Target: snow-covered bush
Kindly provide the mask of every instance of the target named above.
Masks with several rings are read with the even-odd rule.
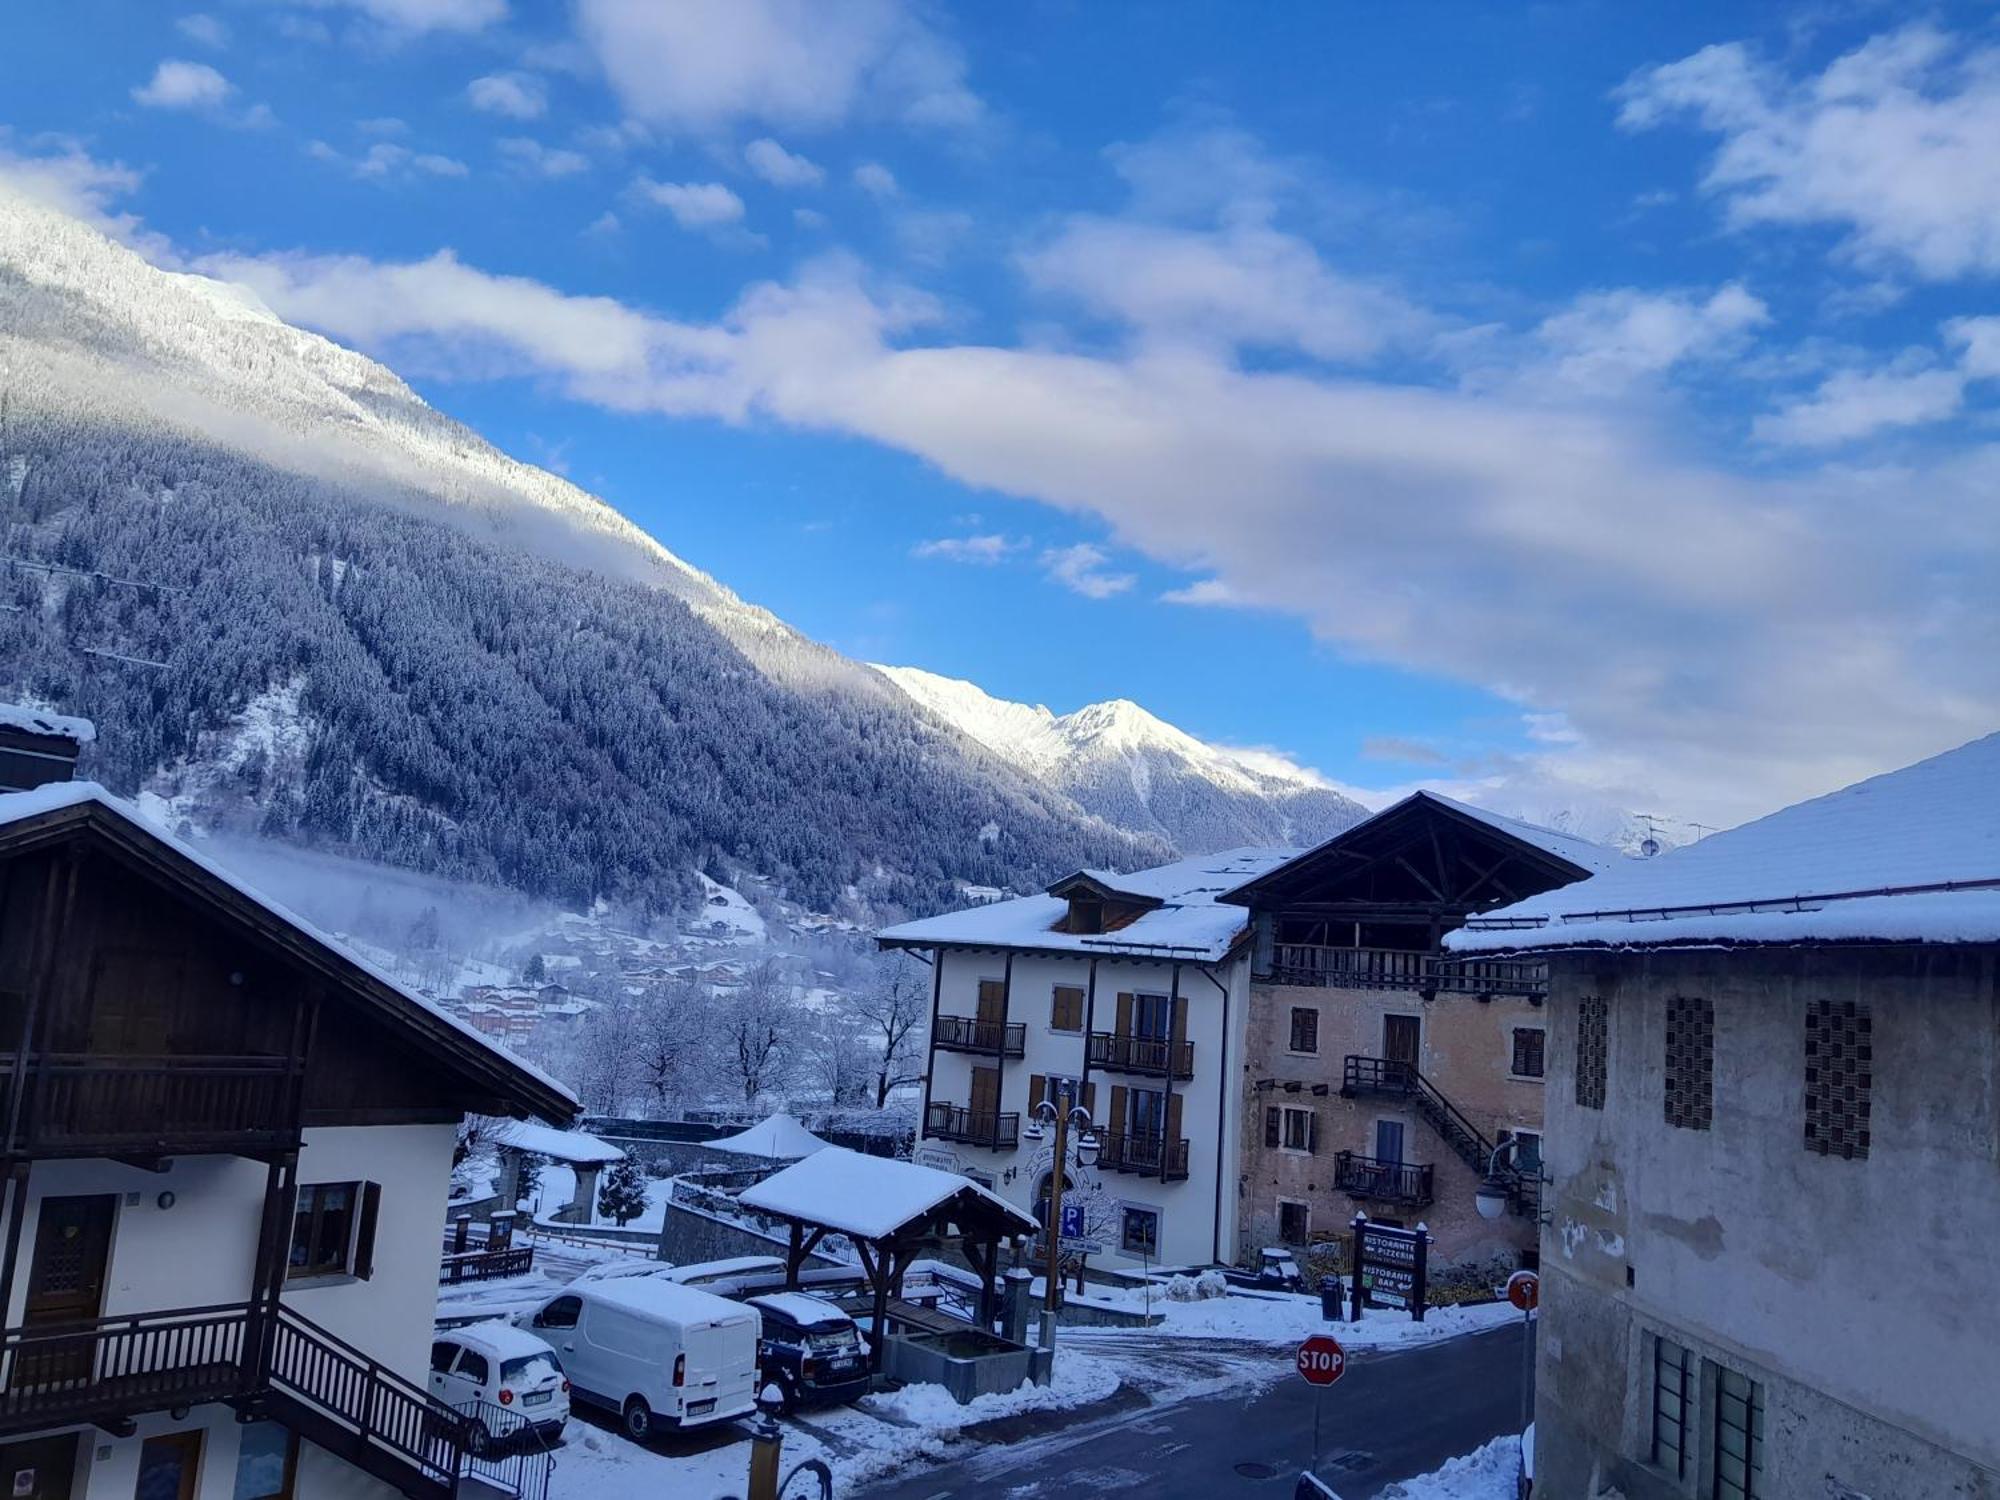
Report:
[[[1165,1290],[1167,1300],[1177,1302],[1191,1302],[1197,1299],[1197,1283],[1186,1275],[1176,1274],[1168,1280]]]
[[[1195,1282],[1195,1292],[1201,1299],[1216,1299],[1228,1295],[1229,1287],[1226,1278],[1217,1270],[1211,1269],[1203,1272]]]

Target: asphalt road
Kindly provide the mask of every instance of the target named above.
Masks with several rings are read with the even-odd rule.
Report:
[[[1026,1442],[988,1446],[947,1464],[909,1471],[861,1492],[865,1500],[1052,1500],[1097,1495],[1202,1499],[1258,1495],[1287,1500],[1312,1451],[1316,1391],[1288,1371],[1271,1383],[1124,1412]],[[1518,1430],[1520,1407],[1521,1327],[1512,1325],[1409,1350],[1355,1354],[1342,1380],[1323,1394],[1320,1476],[1345,1500],[1367,1500],[1393,1481],[1423,1474],[1505,1432]]]

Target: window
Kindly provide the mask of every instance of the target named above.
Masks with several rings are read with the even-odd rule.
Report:
[[[1288,1200],[1279,1200],[1279,1240],[1284,1244],[1305,1245],[1308,1241],[1310,1230],[1310,1208],[1306,1203]]]
[[[1512,1159],[1514,1166],[1525,1175],[1539,1174],[1542,1166],[1542,1137],[1538,1133],[1526,1131],[1512,1131],[1505,1137],[1518,1143]]]
[[[1084,1089],[1080,1080],[1056,1075],[1046,1075],[1043,1098],[1064,1112],[1084,1102]]]
[[[461,1356],[454,1373],[464,1379],[483,1386],[487,1383],[490,1375],[490,1363],[484,1355],[467,1349]]]
[[[564,1296],[556,1299],[545,1305],[533,1320],[533,1327],[568,1329],[576,1328],[581,1308],[581,1298],[576,1296]]]
[[[372,1275],[372,1255],[380,1193],[379,1184],[359,1182],[300,1185],[297,1191],[292,1239],[287,1272],[289,1280],[348,1274],[364,1280]]]
[[[1289,1050],[1295,1053],[1315,1054],[1318,1050],[1318,1010],[1313,1007],[1292,1007],[1290,1011],[1290,1037]]]
[[[1608,1002],[1601,996],[1584,997],[1579,1004],[1575,1082],[1575,1102],[1579,1107],[1600,1110],[1605,1107],[1608,1057]]]
[[[459,1346],[448,1341],[435,1341],[432,1346],[430,1366],[433,1373],[442,1374],[449,1372],[452,1362],[459,1350]]]
[[[1067,1032],[1077,1032],[1083,1030],[1085,993],[1081,987],[1057,986],[1053,989],[1050,1024],[1052,1029]]]
[[[1517,1028],[1512,1029],[1512,1049],[1511,1070],[1514,1077],[1541,1078],[1545,1076],[1545,1031],[1540,1028]]]
[[[1313,1110],[1306,1108],[1283,1107],[1281,1144],[1284,1150],[1309,1153],[1316,1148],[1316,1117]]]
[[[1716,1366],[1714,1430],[1714,1500],[1756,1500],[1764,1493],[1761,1481],[1764,1440],[1764,1409],[1762,1385],[1735,1371]]]
[[[500,1379],[503,1384],[518,1386],[524,1385],[533,1386],[552,1375],[559,1377],[562,1372],[552,1352],[543,1352],[506,1360],[501,1364]]]
[[[239,1428],[240,1438],[232,1500],[293,1500],[299,1441],[297,1435],[276,1421],[258,1420],[244,1423]]]
[[[1656,1466],[1678,1477],[1684,1477],[1687,1471],[1688,1457],[1686,1441],[1692,1396],[1692,1357],[1687,1349],[1663,1337],[1655,1339],[1653,1416],[1650,1461]]]
[[[1703,998],[1675,996],[1668,1000],[1665,1040],[1665,1079],[1664,1118],[1669,1126],[1699,1130],[1711,1129],[1713,1113],[1713,1059],[1714,1021],[1712,1004]]]
[[[1159,1212],[1151,1209],[1127,1206],[1121,1212],[1121,1248],[1125,1253],[1147,1257],[1157,1257],[1158,1249]]]
[[[1872,1019],[1867,1006],[1851,1002],[1821,1002],[1808,1006],[1805,1031],[1805,1102],[1804,1143],[1807,1151],[1846,1159],[1865,1158],[1869,1155],[1872,1072]]]

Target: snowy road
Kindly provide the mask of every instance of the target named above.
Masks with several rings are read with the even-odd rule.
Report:
[[[1044,1500],[1132,1490],[1165,1497],[1252,1494],[1285,1495],[1312,1450],[1314,1391],[1292,1373],[1288,1349],[1222,1340],[1170,1340],[1078,1333],[1065,1340],[1100,1357],[1125,1351],[1134,1385],[1158,1389],[1165,1402],[1146,1409],[1122,1411],[1051,1435],[987,1446],[945,1464],[912,1470],[858,1492],[866,1500]],[[1520,1329],[1513,1323],[1431,1345],[1356,1354],[1342,1382],[1325,1394],[1321,1474],[1347,1500],[1367,1500],[1394,1481],[1424,1473],[1518,1425]]]

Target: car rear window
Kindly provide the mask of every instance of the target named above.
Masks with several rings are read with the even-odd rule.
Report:
[[[538,1383],[552,1375],[560,1375],[560,1368],[552,1354],[542,1353],[509,1360],[503,1363],[501,1370],[502,1382],[530,1384]]]
[[[809,1330],[806,1336],[807,1346],[816,1352],[830,1353],[850,1351],[858,1345],[857,1329],[851,1324],[844,1324],[837,1327]]]

